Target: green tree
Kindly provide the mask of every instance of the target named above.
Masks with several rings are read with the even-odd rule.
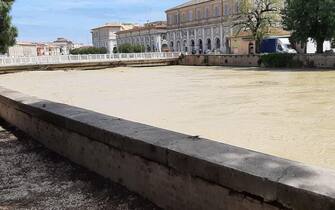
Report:
[[[12,26],[11,20],[10,11],[14,2],[14,0],[0,0],[0,53],[7,53],[9,47],[14,45],[16,42],[16,38],[18,34],[16,27]]]
[[[138,53],[145,52],[145,47],[143,45],[137,44],[133,45],[129,43],[124,43],[126,44],[121,44],[118,48],[116,52],[121,53]]]
[[[136,53],[140,53],[145,52],[145,47],[144,46],[139,44],[135,44],[134,46],[133,44],[133,52]]]
[[[83,48],[78,48],[70,50],[70,54],[76,55],[81,54],[105,54],[107,53],[107,49],[105,48],[88,47],[81,47]]]
[[[285,9],[283,13],[283,23],[286,29],[292,31],[292,40],[297,42],[306,43],[308,40],[308,38],[312,38],[317,44],[317,53],[323,53],[323,45],[324,41],[332,39],[335,35],[335,0],[287,0],[287,4]]]
[[[256,42],[256,51],[258,54],[260,47],[261,43],[264,37],[269,31],[271,27],[276,27],[281,20],[281,16],[280,14],[283,3],[283,0],[242,0],[240,4],[237,9],[239,10],[237,15],[235,16],[234,23],[234,27],[237,27],[237,34],[243,31],[248,31],[251,33],[252,37]]]
[[[129,43],[124,43],[126,44],[121,44],[118,48],[118,52],[121,53],[133,53],[133,46]]]

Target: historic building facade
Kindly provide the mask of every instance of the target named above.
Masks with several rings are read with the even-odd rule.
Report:
[[[167,29],[166,22],[162,21],[158,21],[156,22],[148,23],[143,26],[139,27],[134,27],[133,29],[121,31],[117,32],[117,45],[121,45],[127,43],[134,45],[136,44],[139,45],[144,46],[145,53],[146,52],[157,52],[168,51],[168,44],[166,35]]]
[[[8,52],[8,56],[13,57],[33,57],[37,56],[37,45],[36,43],[28,42],[17,42],[14,46],[10,47],[9,46]]]
[[[93,46],[99,48],[106,48],[109,53],[112,53],[114,48],[118,47],[117,46],[116,33],[120,31],[132,29],[135,25],[131,24],[130,24],[109,23],[99,27],[94,28],[91,30]]]
[[[166,11],[168,31],[167,35],[170,51],[178,51],[192,53],[201,53],[217,51],[224,53],[230,53],[230,41],[229,37],[233,34],[232,25],[234,15],[239,12],[239,1],[233,0],[193,0],[186,3],[170,9]]]

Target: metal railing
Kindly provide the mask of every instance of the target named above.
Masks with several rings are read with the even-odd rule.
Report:
[[[58,64],[61,64],[81,63],[102,62],[125,61],[148,60],[153,60],[158,59],[160,60],[178,58],[180,55],[180,53],[168,52],[160,52],[162,53],[156,52],[158,53],[138,53],[116,54],[101,54],[79,55],[71,55],[49,56],[23,57],[4,57],[0,58],[0,66],[11,66],[34,65]]]

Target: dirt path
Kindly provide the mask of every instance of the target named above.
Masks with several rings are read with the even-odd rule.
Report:
[[[128,210],[154,210],[158,208],[148,201],[135,194],[130,192],[122,186],[115,184],[70,162],[45,148],[40,144],[11,127],[0,120],[0,210],[9,209],[105,209]]]

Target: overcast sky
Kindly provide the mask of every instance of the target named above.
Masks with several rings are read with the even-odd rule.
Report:
[[[74,41],[87,44],[91,42],[90,29],[108,22],[125,22],[144,23],[148,21],[166,20],[164,11],[169,8],[185,2],[188,0],[16,0],[13,6],[12,12],[13,22],[17,27],[19,31],[19,35],[18,40],[23,41],[52,41],[59,37],[64,37]]]

